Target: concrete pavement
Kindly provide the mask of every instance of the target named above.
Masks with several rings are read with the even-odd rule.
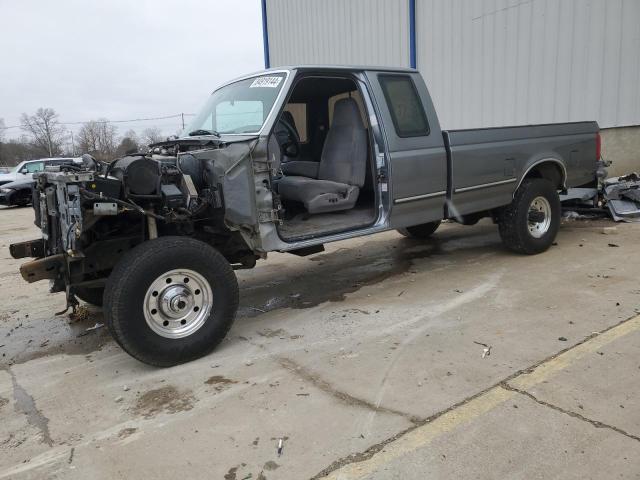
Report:
[[[536,257],[517,256],[502,250],[495,226],[484,222],[474,228],[445,224],[431,242],[419,243],[391,233],[329,245],[326,252],[306,258],[275,254],[252,271],[239,272],[242,299],[238,318],[227,339],[208,358],[162,371],[145,366],[125,355],[101,329],[85,330],[101,322],[101,313],[93,308],[78,323],[52,314],[64,306],[64,296],[47,294],[47,284],[24,284],[16,272],[20,262],[8,258],[7,243],[37,235],[28,209],[2,210],[0,283],[3,293],[0,321],[0,478],[220,478],[225,480],[331,478],[640,478],[640,406],[636,399],[640,375],[636,310],[640,306],[638,225],[617,225],[615,236],[602,234],[606,221],[565,222],[553,249]],[[490,355],[483,358],[482,344],[491,345]],[[283,439],[283,454],[275,452],[279,439]]]

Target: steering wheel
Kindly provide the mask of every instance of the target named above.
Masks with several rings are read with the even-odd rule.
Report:
[[[282,142],[280,145],[282,154],[287,157],[295,158],[299,156],[300,152],[300,142],[298,134],[293,126],[281,117],[278,122],[283,126],[286,131],[287,137],[286,141]]]

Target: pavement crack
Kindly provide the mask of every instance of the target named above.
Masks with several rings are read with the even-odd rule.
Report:
[[[378,406],[366,400],[359,398],[337,389],[328,382],[310,370],[289,358],[283,357],[276,357],[276,359],[282,367],[327,394],[347,405],[361,407],[379,413],[386,413],[403,417],[415,424],[420,424],[423,420],[408,413],[385,407]]]
[[[363,451],[350,454],[335,461],[314,476],[309,480],[319,480],[348,464],[356,463],[368,460],[385,447],[416,429],[425,425],[450,412],[463,406],[497,387],[503,387],[510,381],[522,375],[530,373],[542,365],[577,347],[598,336],[635,319],[639,315],[635,314],[630,317],[605,328],[599,332],[595,332],[580,341],[537,362],[525,368],[516,371],[505,378],[470,396],[452,405],[445,409],[435,413],[427,418],[416,422],[411,426],[380,442],[372,445]],[[635,436],[615,427],[591,420],[574,413],[573,415],[601,428],[609,428],[615,431],[635,440],[640,440]],[[549,408],[559,408],[550,404]],[[522,393],[529,395],[527,391]]]
[[[25,414],[28,424],[38,429],[42,436],[42,441],[51,447],[54,443],[51,437],[49,429],[49,420],[37,407],[34,399],[18,382],[15,374],[9,367],[6,370],[12,378],[13,394],[15,402],[15,412]]]
[[[576,412],[569,410],[563,408],[540,399],[534,395],[527,391],[514,387],[506,382],[504,382],[499,385],[506,390],[520,394],[527,397],[540,405],[547,407],[564,414],[588,423],[597,428],[604,428],[609,429],[636,441],[640,441],[640,437],[632,434],[615,426],[611,425],[595,420],[589,418]]]

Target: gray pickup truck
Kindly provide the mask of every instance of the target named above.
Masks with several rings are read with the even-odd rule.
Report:
[[[152,365],[170,366],[208,354],[225,336],[235,318],[239,294],[234,269],[251,268],[271,250],[303,256],[322,251],[325,243],[396,229],[407,236],[422,239],[434,233],[444,218],[470,226],[485,216],[493,219],[507,248],[526,255],[544,252],[554,240],[560,223],[560,193],[572,187],[595,187],[600,145],[598,124],[589,122],[450,131],[442,131],[426,85],[416,70],[318,66],[303,66],[268,70],[234,80],[214,91],[204,107],[180,137],[153,145],[148,152],[133,154],[104,165],[85,154],[82,167],[61,166],[36,174],[33,203],[42,238],[10,246],[14,258],[36,257],[20,267],[27,282],[49,279],[52,292],[66,291],[68,307],[76,308],[77,298],[103,307],[107,326],[118,344],[135,358]]]

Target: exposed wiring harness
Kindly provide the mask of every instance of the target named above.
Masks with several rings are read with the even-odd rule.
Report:
[[[86,198],[92,200],[96,200],[112,202],[116,204],[125,208],[128,208],[139,213],[143,215],[150,216],[156,219],[166,221],[166,217],[157,214],[151,211],[145,209],[134,203],[130,201],[125,201],[105,196],[101,196],[88,191],[84,188],[80,188],[80,193]]]

